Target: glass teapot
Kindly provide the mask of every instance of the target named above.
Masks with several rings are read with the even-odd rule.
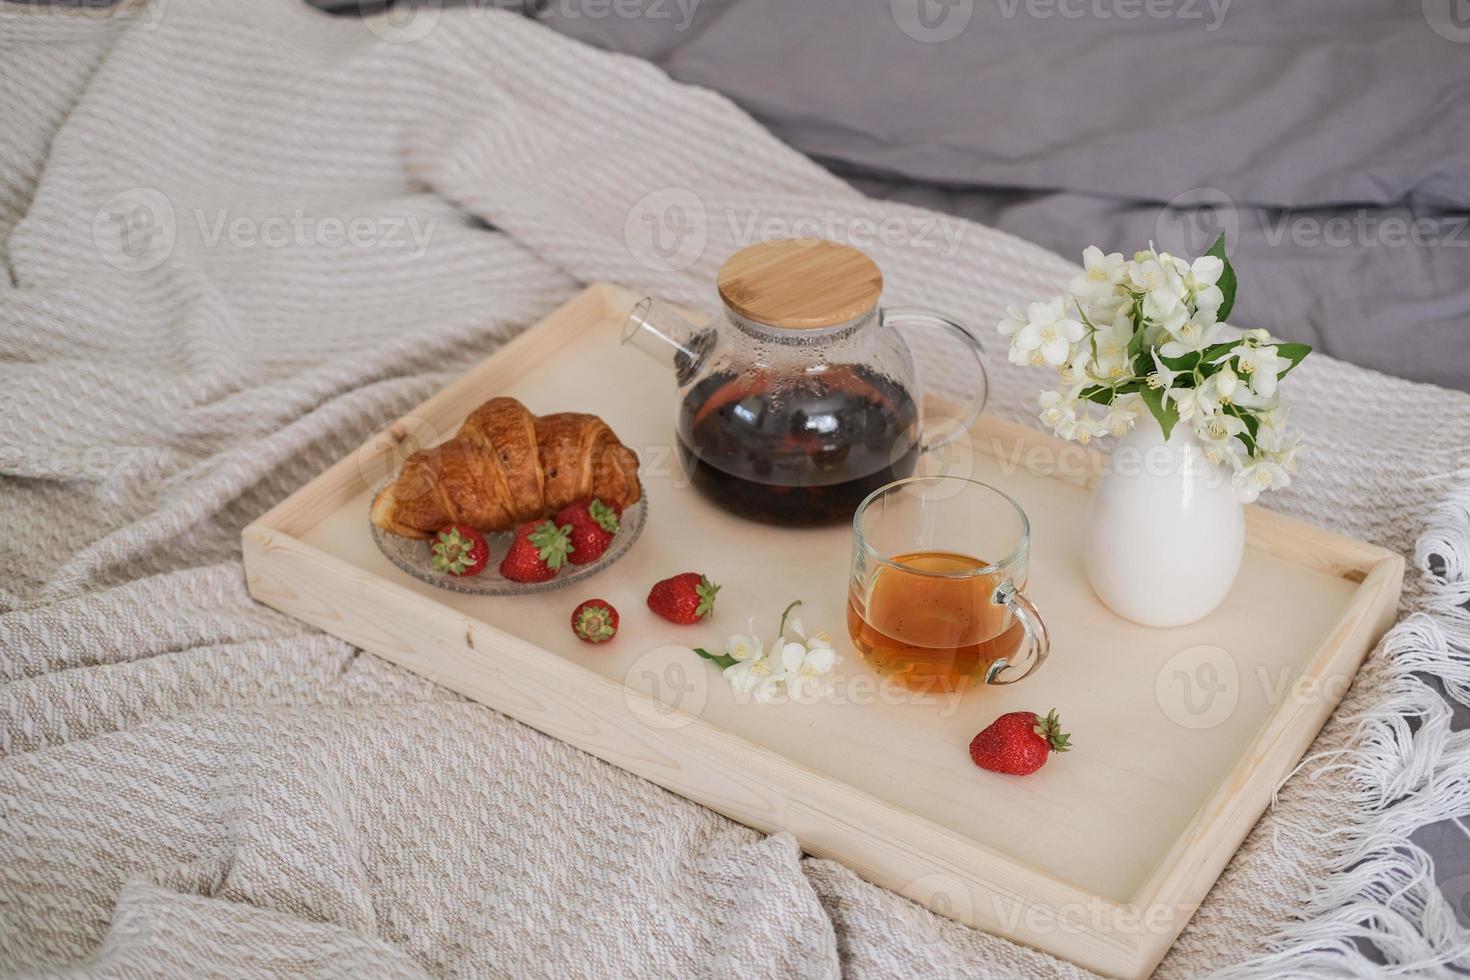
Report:
[[[849,522],[862,499],[881,486],[914,474],[921,453],[935,449],[968,429],[984,407],[987,383],[979,340],[950,316],[916,308],[880,309],[882,274],[874,262],[857,248],[818,239],[786,239],[759,243],[737,252],[721,268],[717,282],[725,313],[706,325],[695,325],[651,298],[640,300],[624,326],[623,339],[673,369],[679,386],[676,432],[681,461],[693,485],[723,508],[748,518],[781,525],[818,525]],[[912,325],[951,334],[974,358],[976,379],[971,400],[941,433],[927,433],[921,406],[913,356],[901,333]]]

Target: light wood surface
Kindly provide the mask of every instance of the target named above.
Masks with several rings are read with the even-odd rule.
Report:
[[[750,245],[730,257],[721,268],[716,285],[725,304],[744,318],[783,329],[806,329],[832,327],[857,318],[877,305],[884,283],[879,268],[865,253],[851,246],[818,239],[781,239]]]
[[[1360,661],[1393,618],[1404,565],[1400,556],[1253,507],[1247,513],[1249,547],[1240,578],[1224,606],[1201,623],[1166,631],[1133,626],[1108,612],[1088,591],[1078,551],[1088,491],[1102,458],[1021,426],[984,419],[944,465],[999,485],[1023,504],[1034,524],[1030,593],[1049,620],[1053,658],[1036,676],[1011,688],[920,701],[881,683],[846,643],[842,614],[851,541],[847,528],[776,532],[716,511],[685,483],[673,452],[674,382],[659,366],[617,343],[617,327],[636,297],[599,285],[560,309],[247,528],[244,541],[249,588],[257,598],[753,827],[794,832],[809,852],[842,860],[861,875],[965,923],[1033,945],[1104,973],[1142,977],[1157,963],[1345,690]],[[597,411],[640,456],[651,516],[644,535],[624,560],[583,587],[514,599],[463,596],[414,581],[393,568],[374,547],[367,529],[368,487],[417,446],[448,436],[467,412],[496,393],[514,395],[536,411]],[[835,697],[817,705],[741,705],[717,671],[687,650],[744,630],[748,616],[769,636],[782,606],[797,597],[807,626],[829,628],[844,651]],[[1005,710],[1059,708],[1077,747],[1025,780],[985,773],[969,763],[965,746],[976,731]],[[704,571],[724,585],[712,620],[692,628],[653,618],[642,603],[651,582],[683,569]],[[572,606],[595,593],[622,612],[622,632],[613,643],[596,648],[576,641],[565,623]],[[1263,615],[1288,602],[1291,616]]]

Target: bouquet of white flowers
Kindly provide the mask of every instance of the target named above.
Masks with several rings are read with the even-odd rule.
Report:
[[[1024,311],[1012,306],[997,329],[1008,338],[1012,363],[1056,367],[1062,384],[1040,396],[1041,419],[1061,437],[1085,443],[1108,432],[1120,435],[1130,430],[1146,406],[1168,440],[1177,422],[1189,423],[1211,462],[1233,469],[1236,491],[1242,502],[1253,502],[1261,491],[1287,486],[1293,471],[1298,439],[1287,436],[1277,383],[1312,350],[1307,344],[1275,342],[1266,330],[1249,330],[1239,339],[1216,343],[1236,296],[1237,278],[1226,256],[1223,235],[1206,254],[1190,262],[1151,247],[1126,260],[1121,253],[1105,254],[1093,245],[1083,252],[1084,271],[1070,283],[1071,295],[1029,304]]]

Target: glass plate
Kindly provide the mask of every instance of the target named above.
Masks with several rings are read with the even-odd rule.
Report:
[[[434,569],[430,562],[430,542],[387,533],[368,521],[373,539],[384,555],[397,567],[417,580],[463,594],[486,596],[523,595],[556,590],[591,577],[617,561],[632,547],[643,529],[648,509],[647,498],[640,485],[640,499],[622,512],[619,531],[605,553],[597,560],[587,565],[565,564],[553,580],[526,584],[503,578],[498,567],[514,537],[514,532],[489,533],[485,535],[491,554],[490,564],[477,576],[453,576]],[[394,476],[375,488],[374,497],[393,482]]]

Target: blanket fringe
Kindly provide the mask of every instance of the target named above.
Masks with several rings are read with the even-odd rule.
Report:
[[[1408,838],[1416,829],[1453,819],[1470,841],[1470,828],[1460,820],[1470,814],[1470,731],[1452,731],[1453,708],[1429,681],[1436,679],[1455,702],[1470,706],[1470,517],[1470,470],[1459,472],[1449,498],[1436,509],[1415,548],[1415,564],[1423,574],[1424,606],[1387,633],[1384,652],[1390,674],[1387,696],[1371,712],[1356,717],[1350,751],[1335,754],[1330,767],[1347,770],[1356,786],[1363,822],[1332,834],[1342,845],[1329,878],[1313,884],[1300,918],[1286,925],[1267,943],[1274,952],[1215,974],[1223,978],[1258,978],[1303,975],[1375,978],[1393,974],[1460,977],[1470,963],[1470,929],[1456,917],[1470,915],[1470,873],[1438,881],[1431,856]],[[1325,759],[1320,756],[1304,761],[1299,772]]]

